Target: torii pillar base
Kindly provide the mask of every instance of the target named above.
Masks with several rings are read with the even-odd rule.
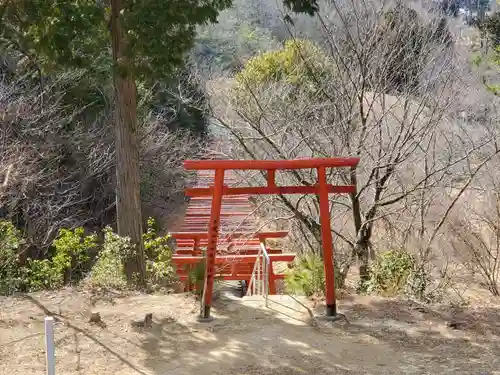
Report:
[[[203,323],[208,323],[214,321],[215,318],[212,316],[206,317],[202,317],[198,315],[197,320],[198,322]]]
[[[197,317],[197,321],[201,323],[208,323],[213,321],[214,319],[214,318],[210,313],[210,305],[206,306],[204,306],[202,313]]]
[[[333,322],[341,320],[346,320],[346,318],[344,314],[338,313],[336,309],[336,305],[335,304],[333,305],[328,305],[327,304],[325,313],[321,315],[315,316],[316,319],[322,321]]]
[[[324,315],[320,315],[315,317],[317,320],[331,322],[335,322],[340,320],[344,320],[346,319],[345,315],[341,314],[337,314],[332,316]]]

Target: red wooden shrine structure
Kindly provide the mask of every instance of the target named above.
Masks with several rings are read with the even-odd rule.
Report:
[[[173,258],[180,279],[185,280],[188,288],[192,288],[189,282],[189,270],[198,263],[205,261],[205,281],[200,318],[204,320],[210,319],[210,307],[215,277],[227,280],[243,280],[249,283],[256,262],[259,247],[269,239],[285,237],[288,232],[260,232],[251,218],[252,206],[248,198],[252,195],[277,194],[317,194],[319,198],[321,231],[324,258],[326,293],[326,317],[333,317],[337,315],[335,298],[332,236],[330,226],[330,214],[329,193],[353,193],[357,187],[349,185],[332,185],[327,183],[327,168],[356,167],[360,158],[314,158],[293,160],[189,160],[184,162],[184,169],[197,171],[197,186],[186,189],[186,195],[191,198],[181,232],[171,233],[177,242],[177,248]],[[275,181],[276,170],[317,169],[318,182],[314,185],[292,186],[278,186]],[[267,186],[255,187],[234,187],[236,180],[234,170],[258,170],[267,172]],[[275,249],[267,249],[271,263],[269,274],[269,294],[276,294],[275,281],[284,278],[284,274],[275,274],[272,266],[272,262],[293,262],[295,254],[285,254]],[[203,257],[203,247],[207,251]]]

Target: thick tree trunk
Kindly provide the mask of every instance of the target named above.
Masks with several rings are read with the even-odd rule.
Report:
[[[119,236],[128,236],[135,247],[135,251],[125,262],[125,269],[128,281],[136,283],[140,286],[144,286],[146,282],[145,259],[142,237],[142,221],[140,191],[139,152],[138,137],[136,84],[131,70],[130,63],[125,55],[126,44],[119,15],[123,7],[122,0],[111,0],[112,9],[111,16],[111,32],[114,67],[115,122],[116,137],[115,141],[116,155],[116,193],[117,227]]]
[[[369,257],[369,247],[367,243],[362,241],[356,244],[356,251],[358,255],[359,266],[358,267],[359,272],[359,276],[361,283],[367,282],[370,278]]]
[[[350,195],[352,207],[353,218],[355,230],[357,235],[357,239],[354,250],[359,262],[359,276],[362,283],[367,281],[370,277],[369,272],[369,240],[371,235],[371,231],[363,230],[362,225],[362,220],[361,205],[357,193],[351,193]],[[357,172],[355,168],[352,168],[350,175],[351,185],[357,186]]]

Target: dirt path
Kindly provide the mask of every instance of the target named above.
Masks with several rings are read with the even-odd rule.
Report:
[[[37,294],[27,298],[7,298],[0,301],[0,374],[41,375],[44,371],[43,328],[44,308],[57,314],[59,321],[56,327],[57,354],[57,374],[111,375],[154,374],[204,374],[339,374],[500,374],[500,326],[497,320],[499,310],[493,307],[461,312],[438,308],[430,309],[402,301],[358,297],[340,302],[351,323],[337,323],[333,326],[322,324],[317,328],[309,326],[309,313],[301,306],[285,296],[270,302],[270,309],[263,309],[262,303],[251,300],[233,300],[223,297],[217,303],[214,310],[217,320],[208,324],[199,324],[195,319],[199,304],[191,297],[184,295],[155,296],[141,295],[96,302],[91,311],[99,311],[107,327],[103,328],[87,323],[91,297],[82,292],[64,291],[54,294]],[[150,311],[154,317],[153,327],[145,329],[131,327],[131,320],[140,318]],[[451,318],[461,323],[460,329],[454,330],[445,325]]]

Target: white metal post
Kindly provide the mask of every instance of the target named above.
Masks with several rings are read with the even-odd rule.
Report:
[[[256,276],[255,274],[256,270],[255,270],[252,276],[252,295],[255,295],[256,293],[256,287],[255,289],[256,281]]]
[[[267,309],[268,307],[269,282],[270,260],[269,255],[268,255],[264,241],[260,241],[260,249],[259,253],[263,259],[264,273],[262,278],[263,280],[263,293],[265,300],[265,305]]]
[[[260,286],[261,293],[259,294],[264,295],[264,289],[263,287],[264,281],[265,265],[263,261],[263,257],[261,254],[259,261],[261,264],[261,288]]]
[[[257,270],[256,279],[257,277],[256,294],[259,295],[260,293],[260,272],[261,274],[260,259],[259,255],[258,253],[256,261],[257,263]]]
[[[268,295],[269,291],[268,287],[269,283],[269,265],[266,258],[265,262],[264,281],[264,289],[265,303],[265,307],[268,308]]]
[[[54,331],[54,317],[45,317],[45,335],[46,357],[46,375],[55,375],[55,354]]]

